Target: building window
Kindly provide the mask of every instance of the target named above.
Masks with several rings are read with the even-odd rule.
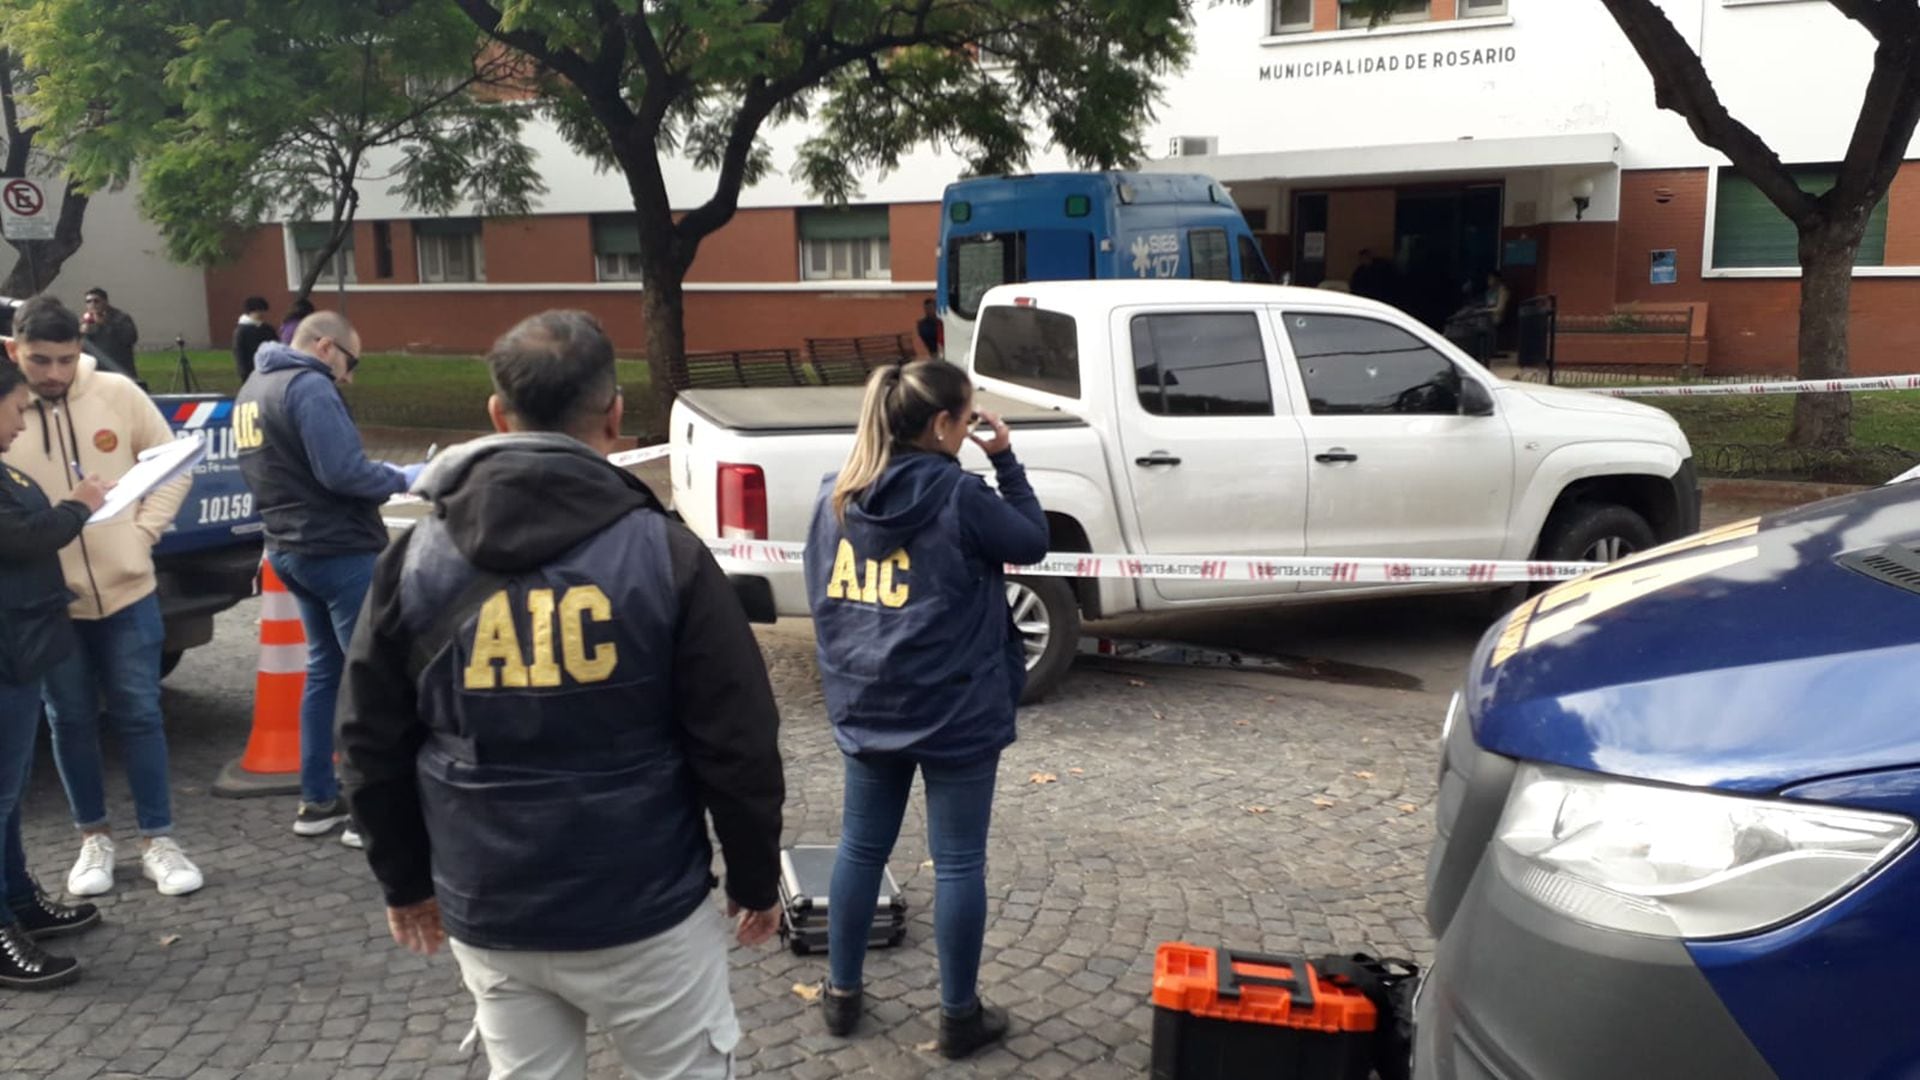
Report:
[[[597,280],[605,282],[637,282],[642,280],[639,232],[636,214],[594,215],[592,222],[592,228]]]
[[[379,221],[373,224],[373,236],[375,247],[375,269],[376,279],[391,279],[394,275],[394,263],[392,245],[391,222]]]
[[[1507,0],[1459,0],[1457,17],[1463,19],[1480,17],[1503,16],[1507,14]]]
[[[484,255],[480,223],[473,219],[429,219],[415,222],[415,232],[417,237],[419,276],[423,283],[484,282]]]
[[[1270,32],[1275,35],[1310,32],[1313,28],[1313,14],[1314,0],[1272,0],[1271,11]]]
[[[804,208],[798,218],[802,276],[804,280],[891,280],[888,211],[886,207]]]
[[[1732,168],[1721,168],[1717,174],[1711,262],[1712,269],[1768,269],[1791,270],[1798,267],[1798,229],[1752,183]],[[1885,266],[1888,205],[1884,198],[1871,216],[1856,261],[1855,266]],[[1831,189],[1837,176],[1834,166],[1794,166],[1794,177],[1803,190],[1820,195]]]
[[[291,226],[297,259],[297,272],[302,281],[319,260],[331,234],[331,227],[324,223],[301,223]],[[350,228],[330,262],[315,281],[321,283],[338,284],[343,280],[349,283],[356,281],[353,232]]]
[[[1145,411],[1156,416],[1210,417],[1274,415],[1266,352],[1256,315],[1249,313],[1179,313],[1135,316],[1130,325],[1138,397]]]
[[[1396,0],[1392,13],[1383,21],[1388,24],[1418,23],[1427,21],[1430,16],[1430,5],[1428,0]],[[1357,0],[1340,0],[1340,26],[1344,29],[1350,28],[1365,29],[1371,25],[1371,19],[1364,9],[1356,6]]]

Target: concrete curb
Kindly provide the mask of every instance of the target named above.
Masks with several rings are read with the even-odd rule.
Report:
[[[1700,481],[1703,501],[1723,503],[1729,502],[1773,504],[1781,506],[1796,506],[1867,490],[1866,486],[1823,483],[1704,478]]]

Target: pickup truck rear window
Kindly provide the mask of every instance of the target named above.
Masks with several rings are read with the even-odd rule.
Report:
[[[1068,398],[1079,398],[1081,390],[1076,321],[1070,315],[1028,307],[995,306],[983,310],[974,347],[974,367],[977,374]]]

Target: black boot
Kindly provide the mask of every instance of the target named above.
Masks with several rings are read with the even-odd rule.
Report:
[[[0,987],[25,990],[49,989],[70,984],[80,977],[79,961],[69,958],[51,956],[43,951],[33,937],[19,925],[10,923],[0,927]]]
[[[855,1030],[863,1013],[863,989],[844,993],[838,991],[827,985],[822,996],[822,1011],[829,1034],[838,1037],[847,1037]]]
[[[981,1049],[1004,1040],[1008,1034],[1010,1023],[1006,1011],[977,1002],[970,1014],[956,1017],[941,1013],[938,1047],[941,1054],[952,1061],[966,1058]]]
[[[17,924],[35,938],[43,940],[79,933],[99,923],[100,915],[98,908],[89,902],[69,906],[56,903],[42,891],[36,889],[33,900],[10,908]]]

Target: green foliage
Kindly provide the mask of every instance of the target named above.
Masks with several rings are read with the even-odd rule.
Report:
[[[0,33],[39,75],[27,104],[67,154],[70,172],[88,190],[126,181],[137,168],[143,176],[142,209],[161,229],[174,259],[204,265],[226,258],[230,237],[272,215],[330,221],[338,234],[352,217],[362,183],[387,183],[414,208],[443,213],[469,200],[484,214],[524,213],[543,188],[520,136],[524,109],[485,101],[469,92],[474,85],[510,74],[481,50],[484,39],[451,3],[398,4],[376,0],[143,0],[20,0],[0,4]]]
[[[546,83],[560,128],[575,146],[605,165],[623,165],[621,151],[637,134],[649,155],[679,154],[722,174],[715,199],[730,206],[740,183],[751,183],[784,164],[815,193],[832,201],[854,197],[862,171],[891,169],[915,145],[935,144],[955,153],[976,173],[1018,170],[1038,145],[1052,146],[1087,168],[1121,166],[1142,154],[1139,132],[1152,115],[1158,79],[1185,60],[1190,48],[1186,0],[661,0],[615,5],[602,0],[511,0],[492,9],[482,0],[459,0],[476,22],[543,61],[554,77]],[[815,132],[793,163],[774,162],[761,135],[764,124],[812,120]],[[619,74],[603,87],[594,82],[610,67]]]

